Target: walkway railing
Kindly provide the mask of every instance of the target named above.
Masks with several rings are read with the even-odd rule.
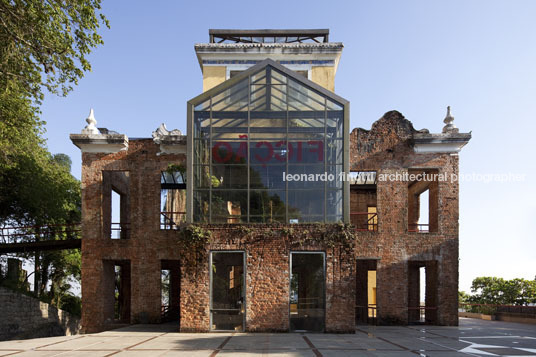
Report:
[[[179,224],[185,223],[186,219],[186,212],[175,212],[169,211],[167,212],[161,212],[161,216],[160,229],[176,229],[181,225]]]
[[[458,312],[466,312],[483,314],[488,315],[493,315],[497,313],[507,313],[519,316],[521,317],[534,318],[536,319],[536,306],[516,305],[509,305],[487,304],[480,304],[460,303]]]
[[[427,321],[427,312],[433,312],[433,313],[437,312],[437,308],[436,306],[430,307],[424,306],[420,305],[422,306],[412,307],[408,307],[408,311],[410,312],[409,317],[409,323],[435,323],[436,317],[430,318],[430,321]],[[416,314],[412,314],[411,312],[415,312],[418,311],[417,316]]]
[[[38,225],[32,226],[6,226],[0,227],[0,254],[13,253],[66,249],[77,249],[81,247],[81,226],[78,222],[74,224]]]
[[[364,306],[356,305],[356,321],[365,322],[368,324],[376,325],[377,323],[377,308],[376,304],[369,304],[368,306]]]
[[[0,235],[1,243],[9,244],[33,241],[53,240],[64,239],[80,239],[81,225],[78,223],[74,224],[39,225],[33,226],[8,226],[0,227]]]
[[[377,213],[361,212],[351,212],[350,215],[351,223],[355,226],[357,231],[378,231],[378,217]]]

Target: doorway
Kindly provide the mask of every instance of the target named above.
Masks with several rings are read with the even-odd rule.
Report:
[[[213,251],[210,256],[210,264],[211,294],[210,299],[211,315],[211,330],[218,331],[244,331],[245,305],[245,281],[244,277],[245,267],[245,257],[243,252],[231,251]]]
[[[308,331],[323,332],[325,324],[325,254],[322,252],[291,252],[290,293],[290,330],[295,332]]]

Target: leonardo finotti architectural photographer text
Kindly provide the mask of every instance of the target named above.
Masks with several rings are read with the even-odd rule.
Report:
[[[384,173],[376,175],[376,172],[355,172],[347,173],[343,172],[336,174],[325,172],[321,174],[290,174],[283,171],[283,181],[298,182],[339,181],[358,182],[362,181],[371,182],[377,181],[386,182],[413,182],[417,181],[440,182],[454,182],[458,181],[491,183],[489,182],[521,182],[526,180],[526,174],[512,173],[469,173],[465,174],[431,173],[419,173],[419,174],[404,172],[388,173]]]

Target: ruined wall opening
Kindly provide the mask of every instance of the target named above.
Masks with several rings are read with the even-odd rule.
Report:
[[[437,261],[414,261],[408,262],[408,324],[437,324],[438,288]]]
[[[377,191],[376,172],[363,172],[352,172],[350,175],[350,211],[351,223],[355,226],[358,231],[378,231]]]
[[[426,233],[438,231],[438,192],[439,188],[438,181],[438,170],[433,169],[421,170],[421,169],[408,170],[410,180],[408,182],[408,232]]]
[[[161,322],[180,321],[180,264],[178,260],[161,260]]]
[[[186,185],[182,170],[177,169],[161,172],[161,180],[160,223],[160,229],[178,229],[179,226],[186,221]]]
[[[377,294],[377,280],[376,276],[377,268],[377,259],[358,259],[356,266],[356,324],[377,324],[377,313],[378,309],[376,296]]]
[[[244,331],[245,319],[245,256],[243,252],[233,251],[213,251],[210,257],[210,266],[211,294],[210,298],[211,322],[211,330],[238,331]]]
[[[121,260],[117,261],[107,260],[103,260],[104,276],[104,289],[103,293],[104,299],[103,309],[104,313],[104,320],[108,323],[130,323],[131,299],[131,265],[129,260]]]
[[[105,237],[113,239],[128,239],[130,234],[130,176],[128,171],[102,171],[102,178],[103,187],[102,196],[103,233]]]
[[[290,294],[290,330],[295,332],[312,331],[320,332],[324,331],[325,325],[325,254],[322,252],[291,252]]]

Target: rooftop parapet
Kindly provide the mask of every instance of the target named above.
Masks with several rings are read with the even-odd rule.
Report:
[[[418,153],[457,153],[468,143],[471,138],[471,132],[467,133],[459,133],[459,129],[453,124],[454,118],[451,114],[450,107],[449,105],[447,108],[447,114],[444,120],[445,125],[441,133],[430,133],[425,130],[414,133],[413,136],[414,150]]]
[[[248,30],[226,29],[209,29],[210,43],[302,43],[306,42],[323,43],[329,42],[329,29],[264,29]]]
[[[81,134],[70,134],[70,138],[74,145],[78,147],[82,152],[103,153],[114,153],[128,149],[128,136],[103,128],[97,128],[96,126],[97,122],[95,118],[93,109],[91,109],[88,117],[85,121],[89,124],[81,131]]]

